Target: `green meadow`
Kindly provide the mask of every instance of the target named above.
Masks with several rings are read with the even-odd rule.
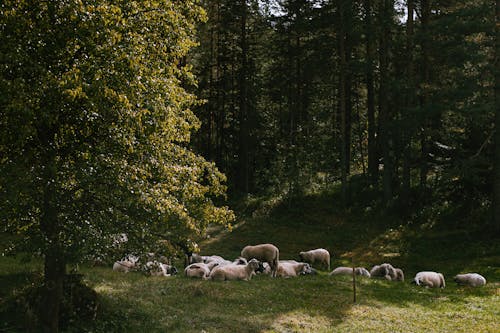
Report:
[[[229,259],[236,258],[244,245],[268,242],[278,245],[281,259],[298,259],[298,251],[321,247],[327,248],[332,253],[332,267],[355,264],[369,268],[373,265],[388,262],[404,270],[406,277],[405,282],[392,282],[374,279],[360,278],[356,279],[356,302],[354,303],[351,276],[330,277],[326,270],[315,275],[286,279],[257,275],[251,281],[213,282],[185,278],[182,274],[166,278],[146,276],[138,272],[124,274],[113,272],[110,267],[79,266],[79,273],[84,274],[83,281],[98,293],[98,315],[91,320],[74,320],[66,327],[65,332],[499,332],[500,312],[500,255],[498,237],[474,231],[467,232],[466,228],[447,228],[443,226],[417,226],[394,217],[373,213],[369,210],[355,209],[346,212],[331,204],[333,196],[307,196],[294,203],[265,202],[246,210],[231,232],[216,228],[209,230],[210,237],[201,244],[202,255],[217,254]],[[27,261],[20,257],[0,257],[0,292],[3,322],[0,332],[36,331],[37,327],[30,324],[29,315],[13,312],[8,305],[19,291],[40,276],[41,264],[36,261]],[[446,288],[437,290],[418,287],[410,283],[415,273],[421,270],[434,270],[444,273],[447,283]],[[459,287],[453,281],[453,275],[462,272],[480,272],[489,282],[482,288]],[[180,257],[177,266],[182,268]]]

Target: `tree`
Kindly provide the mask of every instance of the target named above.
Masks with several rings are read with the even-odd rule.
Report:
[[[6,0],[1,5],[0,30],[0,190],[2,197],[0,208],[4,229],[21,235],[32,253],[42,252],[44,259],[44,284],[42,322],[45,331],[57,332],[63,281],[67,263],[82,260],[88,253],[106,249],[115,233],[126,232],[132,244],[148,246],[160,234],[167,234],[179,241],[202,235],[210,222],[228,224],[234,217],[228,207],[217,207],[213,200],[225,192],[225,177],[214,166],[188,149],[191,133],[199,127],[199,121],[190,109],[198,100],[184,88],[195,83],[189,67],[183,60],[188,51],[195,43],[192,38],[196,21],[204,18],[204,11],[193,1],[144,1],[140,2],[114,1],[83,2]]]
[[[494,94],[495,98],[495,121],[494,164],[494,180],[493,199],[492,204],[493,208],[494,220],[496,230],[500,229],[500,68],[500,1],[496,0],[495,21],[495,55],[494,66],[493,68],[495,72],[495,90]]]

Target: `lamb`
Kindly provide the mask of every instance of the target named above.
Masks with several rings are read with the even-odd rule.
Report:
[[[329,275],[352,275],[353,271],[352,267],[345,267],[341,266],[336,268],[331,272],[330,271]],[[368,272],[368,270],[363,267],[356,267],[354,271],[356,275],[371,277],[370,272]]]
[[[287,262],[280,261],[279,263],[277,275],[279,277],[295,277],[299,275],[310,274],[311,270],[311,268],[309,264],[308,263],[298,262],[297,263]]]
[[[375,265],[370,271],[370,275],[372,278],[375,277],[382,277],[390,281],[399,279],[397,274],[396,271],[392,265],[387,263],[384,263],[380,265]]]
[[[242,257],[248,260],[253,259],[257,259],[257,260],[266,262],[270,265],[271,269],[271,276],[275,278],[277,273],[279,262],[279,249],[272,244],[258,244],[260,245],[250,246],[250,245],[243,248],[241,252],[241,257]]]
[[[459,274],[454,277],[454,281],[458,284],[460,285],[464,285],[472,287],[476,287],[483,286],[486,284],[486,279],[481,275],[477,273],[468,273],[464,274]]]
[[[186,267],[184,271],[184,275],[187,277],[206,279],[208,279],[210,272],[213,267],[213,263],[211,268],[210,264],[200,263],[193,263]]]
[[[420,286],[420,285],[432,288],[445,288],[445,280],[443,274],[435,272],[429,271],[425,271],[417,273],[412,283],[413,283]]]
[[[309,263],[313,266],[316,262],[317,263],[321,264],[329,270],[330,270],[330,256],[329,252],[325,249],[321,248],[317,249],[311,250],[308,251],[302,252],[299,253],[300,260]]]
[[[250,280],[253,275],[255,275],[255,271],[259,266],[259,262],[255,259],[251,259],[247,265],[238,265],[232,264],[230,265],[218,266],[212,270],[209,277],[213,280],[223,281],[226,280],[242,280],[246,281]]]

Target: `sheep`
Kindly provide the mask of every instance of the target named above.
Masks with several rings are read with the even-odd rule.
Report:
[[[140,259],[136,256],[132,255],[128,255],[121,259],[123,260],[117,261],[113,264],[113,271],[128,273],[130,271],[135,268],[139,260]]]
[[[171,275],[168,271],[168,265],[166,265],[158,261],[154,260],[155,261],[148,261],[145,265],[144,269],[152,276],[162,276],[166,277]]]
[[[206,264],[204,263],[193,263],[186,267],[184,271],[184,275],[187,277],[206,279],[208,279],[211,270],[211,266],[213,267],[213,265]]]
[[[238,265],[244,265],[248,264],[248,262],[245,258],[239,257],[232,262],[232,263]]]
[[[267,275],[271,274],[271,269],[268,263],[266,262],[259,262],[259,266],[257,270],[256,269],[256,273],[261,273]]]
[[[246,246],[242,249],[241,253],[241,257],[242,257],[248,260],[253,259],[257,259],[257,260],[266,262],[270,265],[271,271],[271,276],[275,278],[277,273],[279,262],[279,249],[272,244],[260,244],[253,246]]]
[[[382,277],[390,281],[399,279],[397,274],[396,271],[392,265],[387,263],[384,263],[380,265],[375,265],[370,271],[370,275],[372,278],[375,277]]]
[[[286,262],[280,261],[279,263],[277,275],[279,277],[295,277],[299,275],[301,275],[310,274],[311,270],[311,266],[307,263],[301,262],[294,263],[290,262]]]
[[[416,274],[416,275],[412,282],[413,283],[420,286],[424,286],[432,288],[445,288],[445,280],[443,274],[435,272],[428,271],[424,271]]]
[[[235,265],[235,264],[220,266],[215,267],[210,274],[210,278],[213,280],[223,281],[226,280],[242,280],[249,281],[254,274],[255,276],[255,271],[259,266],[259,261],[255,259],[251,259],[246,265]]]
[[[474,287],[483,286],[486,284],[486,280],[482,275],[475,273],[467,273],[465,274],[459,274],[454,277],[454,281],[458,284],[460,285],[464,285]]]
[[[396,279],[394,280],[399,281],[403,282],[404,280],[404,273],[402,269],[398,268],[394,268],[396,275]]]
[[[341,266],[336,268],[331,272],[330,271],[329,275],[352,275],[353,271],[352,267],[345,267]],[[356,275],[362,276],[371,277],[370,272],[369,274],[368,270],[363,267],[356,267],[354,271]]]
[[[307,251],[298,253],[301,260],[301,261],[309,263],[313,266],[316,262],[317,263],[321,264],[329,270],[330,270],[330,256],[329,252],[325,249],[321,248],[317,249]]]

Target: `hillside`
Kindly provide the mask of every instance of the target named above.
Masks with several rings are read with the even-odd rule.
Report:
[[[267,242],[279,245],[282,259],[297,259],[297,251],[320,247],[326,248],[333,254],[332,266],[349,265],[354,258],[355,264],[367,267],[386,261],[404,269],[407,279],[402,283],[360,278],[357,282],[357,303],[353,304],[352,284],[349,277],[330,277],[324,271],[315,276],[304,276],[293,279],[272,279],[267,276],[257,276],[249,282],[221,282],[190,280],[180,275],[169,278],[147,277],[139,273],[120,274],[111,271],[110,267],[81,267],[80,272],[85,274],[85,283],[95,289],[99,296],[99,310],[96,320],[71,322],[66,332],[92,331],[97,332],[379,332],[495,332],[500,312],[500,255],[498,238],[486,237],[461,230],[447,230],[437,227],[424,230],[411,224],[403,225],[398,219],[358,208],[346,212],[332,202],[335,198],[328,195],[305,197],[294,203],[263,202],[246,209],[232,231],[212,229],[208,240],[201,243],[202,254],[216,254],[229,258],[236,258],[244,245]],[[34,271],[41,266],[10,258],[0,258],[1,300],[7,300],[14,290],[38,275]],[[436,270],[444,273],[447,279],[447,287],[442,290],[430,290],[411,285],[410,280],[418,270]],[[477,270],[487,278],[488,284],[484,288],[473,289],[456,286],[451,279],[455,273]],[[30,322],[14,323],[10,319],[0,329],[4,331],[23,331],[23,326]]]

